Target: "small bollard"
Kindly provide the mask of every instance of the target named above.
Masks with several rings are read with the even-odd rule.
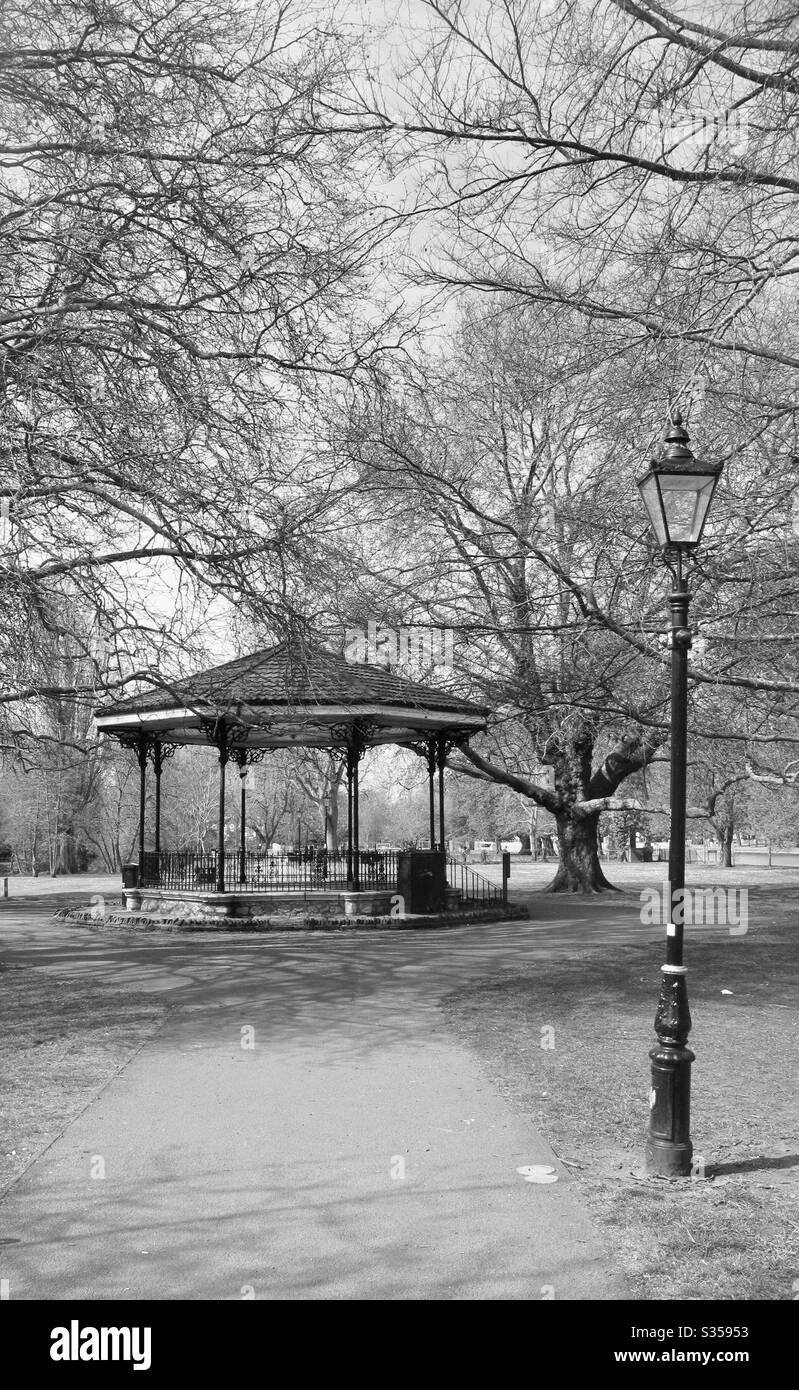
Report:
[[[4,877],[2,883],[3,881],[3,897],[6,898],[8,897],[8,877]]]

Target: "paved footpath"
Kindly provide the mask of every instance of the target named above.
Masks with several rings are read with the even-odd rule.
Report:
[[[472,1054],[445,1030],[438,1002],[449,990],[506,974],[545,968],[547,959],[590,942],[647,940],[629,903],[571,904],[546,900],[544,920],[420,933],[206,937],[112,937],[50,923],[46,904],[8,905],[0,916],[0,948],[4,961],[162,994],[170,1005],[167,1021],[0,1202],[0,1264],[12,1298],[326,1299],[615,1299],[626,1294],[580,1201],[578,1186],[526,1118],[513,1113]],[[560,1176],[554,1185],[525,1183],[517,1167],[551,1163]],[[91,1179],[92,1157],[105,1160],[105,1180]],[[653,979],[660,957],[653,946]]]

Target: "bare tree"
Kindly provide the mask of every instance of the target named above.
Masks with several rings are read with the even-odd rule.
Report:
[[[248,777],[247,823],[260,847],[265,850],[275,841],[282,837],[281,829],[291,827],[303,798],[302,793],[298,794],[293,755],[281,750],[273,750],[262,764],[257,764]]]
[[[344,761],[338,753],[313,750],[306,750],[300,757],[295,769],[296,780],[310,802],[321,816],[321,828],[328,853],[336,854],[338,850],[339,795],[345,770]]]
[[[357,561],[361,582],[350,594],[351,612],[367,602],[381,602],[380,621],[426,608],[428,620],[462,633],[457,674],[496,711],[490,749],[474,746],[449,760],[461,773],[508,786],[555,816],[562,860],[552,890],[599,890],[608,886],[596,852],[601,812],[643,808],[640,791],[626,797],[621,785],[649,764],[668,739],[668,666],[662,581],[643,516],[634,501],[634,452],[628,441],[640,408],[640,385],[621,364],[605,360],[603,332],[589,333],[561,309],[519,311],[498,305],[491,312],[467,312],[447,354],[431,355],[412,376],[384,383],[352,425],[351,445],[369,507],[358,519],[374,528]],[[796,548],[773,534],[775,507],[761,478],[758,513],[743,552],[738,518],[731,507],[721,517],[704,568],[694,575],[696,620],[709,634],[692,667],[694,732],[713,739],[724,702],[727,736],[739,740],[741,775],[745,748],[796,737],[794,657],[787,643],[745,640],[755,628],[765,639],[782,620],[782,600],[796,570]],[[393,544],[379,544],[390,528]],[[746,552],[746,584],[740,582]]]
[[[292,620],[291,578],[340,490],[316,424],[325,404],[385,341],[386,315],[363,312],[367,254],[386,230],[366,202],[371,168],[360,136],[331,136],[319,114],[346,61],[343,42],[328,22],[292,0],[213,0],[35,1],[3,6],[0,96],[4,130],[0,176],[0,259],[5,284],[0,330],[0,563],[2,709],[49,687],[27,639],[32,616],[58,605],[66,581],[83,614],[91,612],[86,651],[94,666],[92,686],[113,689],[141,676],[185,670],[207,641],[207,608],[248,601],[273,627]]]

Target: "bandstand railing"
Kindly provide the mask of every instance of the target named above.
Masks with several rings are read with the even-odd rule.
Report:
[[[225,891],[306,892],[345,889],[351,881],[347,853],[334,853],[310,847],[278,854],[227,851],[224,856],[223,878]],[[216,851],[144,852],[138,880],[141,887],[178,891],[214,891],[217,884],[218,855]],[[448,857],[446,865],[446,880],[449,887],[457,889],[461,902],[487,904],[507,901],[503,889],[458,860]],[[358,878],[362,889],[393,889],[397,886],[398,855],[396,851],[361,849],[358,854]]]
[[[287,852],[283,854],[225,852],[223,859],[223,880],[226,891],[306,891],[345,888],[350,880],[348,855],[310,848]],[[151,851],[143,854],[139,878],[142,887],[189,891],[214,891],[217,882],[218,852],[173,851],[156,853]],[[362,849],[358,855],[358,876],[363,889],[396,887],[397,875],[397,852]]]

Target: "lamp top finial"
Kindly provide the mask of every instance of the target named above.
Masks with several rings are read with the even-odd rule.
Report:
[[[690,466],[694,461],[694,456],[690,446],[690,437],[683,424],[680,410],[676,408],[670,417],[661,435],[662,450],[660,462],[680,466]]]

